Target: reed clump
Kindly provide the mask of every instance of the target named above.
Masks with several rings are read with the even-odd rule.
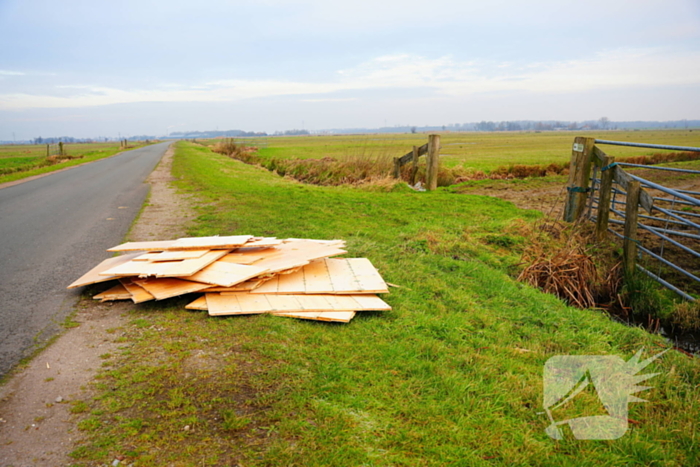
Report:
[[[517,279],[543,291],[557,296],[573,306],[580,308],[589,308],[601,303],[607,303],[616,297],[621,284],[619,261],[607,249],[591,245],[591,230],[581,225],[572,226],[559,221],[548,220],[536,227],[522,256],[521,262],[522,270]]]

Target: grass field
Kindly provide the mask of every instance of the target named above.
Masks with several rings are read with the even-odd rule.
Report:
[[[446,167],[460,166],[487,172],[499,167],[515,164],[543,164],[568,162],[571,155],[571,147],[576,136],[585,136],[608,140],[700,147],[700,130],[652,130],[648,131],[536,132],[441,133],[442,160]],[[259,153],[262,158],[298,159],[331,157],[340,159],[350,157],[365,156],[393,158],[402,156],[411,150],[413,145],[424,145],[427,141],[427,134],[408,134],[388,135],[305,136],[297,137],[271,137],[266,139],[268,147],[261,147]],[[657,150],[610,146],[604,146],[607,153],[620,157],[654,154]],[[262,141],[258,137],[253,141]],[[245,143],[246,139],[240,138]]]
[[[189,300],[173,300],[134,306],[119,355],[106,355],[94,399],[72,402],[86,441],[73,454],[77,465],[109,464],[118,455],[139,466],[193,466],[210,465],[281,466],[608,465],[699,465],[697,421],[700,410],[700,362],[673,350],[644,371],[660,373],[647,383],[654,388],[639,395],[650,402],[629,404],[629,431],[621,439],[608,441],[552,440],[544,433],[549,421],[543,413],[543,367],[555,355],[617,355],[627,360],[643,346],[645,358],[666,348],[662,338],[615,322],[596,309],[570,309],[559,300],[511,279],[528,231],[541,214],[520,210],[502,200],[441,189],[427,194],[399,187],[383,194],[355,187],[329,187],[305,185],[209,151],[206,147],[178,142],[173,169],[179,189],[200,197],[198,219],[190,228],[191,235],[244,234],[347,240],[350,256],[366,256],[378,267],[387,281],[398,285],[386,299],[394,307],[392,312],[364,313],[350,323],[338,325],[262,316],[215,318],[182,309]],[[585,391],[572,410],[591,409],[598,399]]]
[[[88,143],[64,144],[66,154],[72,158],[56,163],[46,158],[46,145],[42,144],[36,145],[0,145],[0,184],[40,174],[45,173],[111,156],[123,150],[118,142],[108,142],[104,143]],[[130,143],[129,149],[141,147],[146,143]]]

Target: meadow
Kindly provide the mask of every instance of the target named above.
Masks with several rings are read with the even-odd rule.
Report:
[[[455,133],[435,132],[441,135],[441,161],[448,168],[458,166],[487,172],[500,167],[516,164],[531,165],[569,162],[573,141],[576,136],[584,136],[607,140],[700,147],[700,130],[679,130],[560,132],[477,132]],[[361,156],[393,158],[402,156],[411,150],[413,145],[421,146],[427,142],[427,134],[384,134],[380,135],[350,135],[275,137],[266,138],[267,147],[260,147],[258,152],[262,159],[319,159],[327,157],[340,159]],[[611,155],[622,157],[655,154],[658,150],[607,146]],[[252,143],[264,141],[256,137]],[[246,144],[246,138],[240,138],[241,143]]]
[[[64,145],[64,151],[68,158],[47,157],[47,148],[45,144],[25,145],[0,145],[0,183],[8,182],[61,169],[111,156],[126,149],[121,147],[119,142],[107,142],[103,143],[73,143]],[[128,149],[132,149],[143,146],[147,143],[139,143],[130,142]],[[52,154],[55,154],[55,145],[52,145]]]
[[[639,396],[649,402],[629,404],[629,431],[617,440],[553,440],[544,432],[550,422],[543,410],[543,367],[554,355],[616,355],[626,360],[643,348],[644,359],[670,346],[659,336],[616,322],[599,309],[573,309],[558,299],[513,279],[527,242],[541,221],[541,212],[521,209],[498,198],[463,194],[451,187],[420,193],[398,184],[383,193],[366,186],[311,186],[210,151],[204,146],[181,142],[176,145],[173,173],[179,190],[198,198],[199,216],[188,228],[195,236],[239,234],[347,240],[349,255],[368,257],[390,283],[398,285],[386,298],[393,311],[361,314],[349,324],[311,322],[265,316],[210,318],[205,313],[182,310],[189,299],[140,304],[129,311],[120,353],[106,356],[91,399],[71,401],[84,441],[73,453],[76,465],[110,464],[118,455],[134,465],[356,466],[533,465],[698,465],[697,420],[700,410],[700,362],[672,349],[643,372],[658,373]],[[592,414],[598,397],[585,391],[564,418]],[[85,300],[101,288],[95,285],[84,292]],[[324,140],[293,138],[299,143]],[[568,158],[570,140],[563,150]]]

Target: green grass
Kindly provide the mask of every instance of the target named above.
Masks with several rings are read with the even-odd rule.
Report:
[[[52,165],[46,158],[46,145],[0,145],[0,184],[13,181],[32,176],[50,172],[111,156],[123,151],[118,142],[109,142],[105,143],[86,143],[64,144],[66,154],[75,158]],[[146,143],[130,143],[129,149],[141,147]]]
[[[541,132],[441,133],[441,159],[447,168],[458,166],[488,172],[496,168],[515,164],[532,165],[569,162],[573,141],[576,136],[585,136],[608,140],[700,147],[700,130],[648,130],[640,131]],[[410,152],[413,145],[424,145],[427,141],[427,135],[421,134],[361,135],[274,137],[267,138],[267,147],[260,148],[259,156],[269,159],[319,159],[325,157],[339,158],[364,156],[379,157],[398,157]],[[608,154],[620,157],[655,154],[659,150],[612,146],[601,146]],[[245,144],[245,138],[239,139]]]
[[[382,313],[364,312],[349,324],[320,323],[266,316],[211,318],[204,313],[184,311],[188,298],[141,304],[130,313],[132,324],[124,328],[128,342],[96,382],[97,394],[79,425],[88,440],[72,453],[79,465],[111,462],[117,454],[140,466],[173,465],[319,466],[568,465],[698,465],[700,454],[695,436],[700,404],[697,394],[700,377],[698,362],[672,350],[645,371],[661,373],[648,383],[655,388],[640,395],[650,402],[630,405],[631,428],[623,438],[613,441],[550,440],[545,433],[548,422],[542,407],[542,373],[545,362],[553,355],[617,355],[627,359],[643,346],[647,356],[663,349],[662,339],[612,321],[600,311],[571,309],[558,300],[511,279],[523,242],[516,226],[536,220],[540,213],[520,210],[502,200],[441,190],[420,194],[399,187],[385,193],[354,188],[309,186],[283,179],[263,169],[212,153],[203,147],[180,142],[173,165],[180,189],[201,196],[199,217],[190,229],[192,235],[248,233],[281,237],[345,238],[351,256],[367,256],[389,282],[402,286],[386,297],[394,310]]]

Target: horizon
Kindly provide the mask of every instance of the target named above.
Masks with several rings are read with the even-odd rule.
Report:
[[[612,121],[664,121],[697,120],[700,103],[700,4],[694,0],[590,1],[583,9],[578,2],[543,0],[523,4],[514,0],[500,0],[486,4],[438,0],[428,8],[416,1],[355,2],[351,5],[318,0],[206,1],[193,5],[182,0],[168,2],[127,0],[117,8],[71,0],[58,4],[45,0],[6,0],[0,4],[0,40],[6,45],[0,53],[0,141],[29,140],[44,135],[70,135],[77,138],[126,135],[165,135],[178,131],[212,131],[216,128],[238,128],[248,131],[272,133],[292,129],[315,131],[345,128],[438,127],[464,122],[495,121],[594,121],[606,116]]]

